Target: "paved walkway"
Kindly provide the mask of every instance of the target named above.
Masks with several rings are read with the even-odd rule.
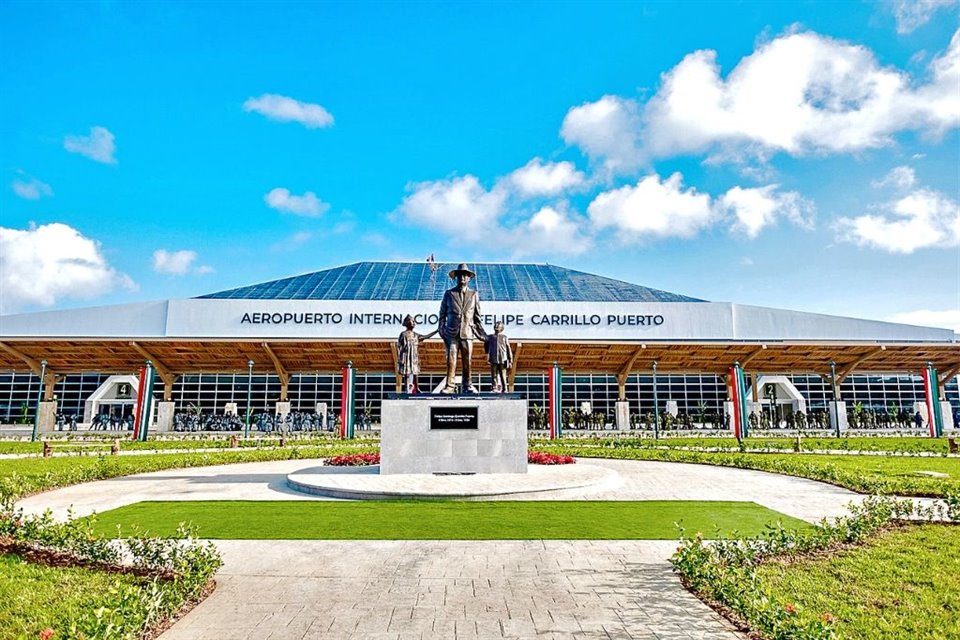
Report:
[[[675,541],[216,541],[226,561],[213,594],[162,636],[162,640],[203,639],[407,639],[433,640],[471,638],[740,638],[721,618],[683,589],[666,560],[675,548]],[[822,483],[762,472],[698,465],[640,461],[582,460],[577,463],[615,472],[619,481],[588,488],[529,495],[523,499],[668,500],[748,500],[807,521],[841,515],[857,494]],[[285,487],[286,474],[317,463],[311,460],[295,460],[164,471],[78,485],[28,498],[20,504],[30,512],[51,508],[62,517],[71,505],[78,516],[144,500],[318,500]]]

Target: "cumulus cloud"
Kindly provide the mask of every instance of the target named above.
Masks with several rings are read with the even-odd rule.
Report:
[[[663,182],[655,173],[644,177],[633,186],[629,185],[601,193],[589,204],[587,211],[590,220],[598,229],[613,228],[626,240],[642,240],[648,237],[690,237],[713,223],[716,217],[709,195],[698,193],[693,187],[684,190],[681,173],[675,173]]]
[[[485,230],[496,224],[503,212],[507,196],[506,191],[496,187],[488,192],[474,175],[417,183],[407,186],[411,193],[404,198],[399,208],[401,215],[409,222],[451,235],[457,234],[465,240],[474,240],[482,237]]]
[[[892,187],[898,189],[908,189],[914,186],[916,182],[916,176],[913,168],[906,166],[898,166],[891,170],[884,178],[872,182],[872,187],[877,188]]]
[[[586,177],[582,172],[578,171],[572,162],[566,161],[555,163],[545,163],[539,158],[535,158],[524,166],[512,172],[507,178],[508,183],[512,186],[521,197],[556,196],[584,185],[586,181]]]
[[[256,98],[252,97],[246,100],[242,106],[245,111],[259,113],[271,119],[283,122],[297,122],[308,128],[323,128],[333,125],[334,117],[322,105],[302,102],[292,98],[275,94],[264,94]]]
[[[585,231],[584,220],[561,204],[544,206],[528,217],[521,212],[504,222],[511,196],[508,186],[513,183],[510,177],[497,183],[491,190],[486,189],[475,176],[468,175],[444,180],[413,184],[408,187],[411,192],[401,203],[398,212],[406,222],[421,226],[447,236],[456,242],[468,242],[516,256],[565,254],[572,255],[581,253],[591,247],[591,238]]]
[[[633,101],[612,95],[570,109],[560,132],[566,143],[579,146],[587,156],[612,170],[638,166],[643,159],[709,152],[724,160],[743,162],[744,156],[765,159],[778,152],[798,156],[810,154],[851,153],[892,144],[894,134],[911,129],[936,138],[960,123],[960,30],[953,37],[945,53],[931,61],[926,79],[915,79],[894,67],[881,66],[869,48],[809,32],[791,32],[758,46],[752,54],[742,59],[724,79],[714,50],[695,50],[662,76],[659,91],[641,108]]]
[[[899,323],[929,327],[935,327],[951,329],[956,333],[960,333],[960,309],[954,309],[950,310],[917,310],[897,313],[889,317],[889,321]]]
[[[322,201],[312,192],[307,192],[300,196],[292,195],[286,188],[275,188],[264,196],[265,203],[272,208],[297,215],[308,217],[316,217],[321,215],[329,209],[330,205]]]
[[[930,189],[919,188],[889,203],[875,207],[876,212],[856,217],[840,218],[835,225],[842,239],[864,246],[874,247],[893,253],[909,254],[924,248],[947,248],[960,247],[960,203],[944,194]]]
[[[763,187],[751,188],[733,187],[717,200],[717,206],[721,211],[730,213],[736,218],[731,230],[738,233],[744,233],[750,239],[756,238],[764,228],[775,223],[778,218],[784,218],[798,226],[808,229],[812,228],[815,205],[796,192],[777,192],[778,185],[774,184]]]
[[[15,194],[22,198],[30,200],[38,200],[44,197],[49,197],[53,196],[53,190],[49,185],[35,178],[28,176],[22,172],[18,172],[21,176],[13,181],[11,186]]]
[[[67,135],[64,141],[64,147],[67,151],[79,154],[101,163],[116,164],[115,151],[116,153],[115,136],[108,129],[98,126],[91,127],[90,136]]]
[[[98,242],[84,236],[74,228],[61,223],[52,223],[26,229],[0,228],[0,312],[8,313],[17,311],[28,305],[50,306],[64,298],[88,299],[107,294],[119,287],[135,290],[136,286],[128,276],[117,271],[108,264],[102,253]]]
[[[562,209],[544,206],[527,220],[505,231],[501,236],[509,239],[509,243],[513,248],[513,255],[518,257],[529,255],[578,255],[592,247],[592,239],[584,233],[582,221]]]
[[[897,33],[906,34],[927,23],[938,9],[957,5],[959,0],[888,0],[888,4],[894,15],[897,25]]]
[[[183,275],[188,273],[193,263],[197,257],[197,252],[190,250],[169,251],[162,249],[153,252],[153,268],[155,272],[164,274],[175,275]]]
[[[599,162],[610,172],[624,172],[635,168],[642,162],[642,156],[638,141],[641,121],[636,101],[608,95],[595,102],[587,103],[570,109],[564,119],[561,129],[561,137],[567,144],[579,146],[592,161]]]

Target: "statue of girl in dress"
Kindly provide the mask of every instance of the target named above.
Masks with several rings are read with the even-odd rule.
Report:
[[[437,331],[424,335],[415,332],[416,321],[409,313],[404,319],[403,323],[405,330],[399,335],[397,345],[397,372],[403,379],[403,390],[409,394],[415,394],[419,392],[417,378],[420,372],[419,343],[435,335]]]

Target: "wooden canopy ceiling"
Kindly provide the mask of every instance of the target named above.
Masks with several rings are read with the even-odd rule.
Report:
[[[514,344],[517,373],[543,372],[556,361],[567,373],[603,373],[621,376],[650,371],[655,360],[658,372],[723,374],[737,360],[748,372],[829,374],[831,360],[842,378],[853,372],[917,373],[930,361],[945,378],[955,376],[960,368],[960,343],[896,343],[882,344],[848,343],[657,343],[524,341]],[[0,342],[0,371],[39,371],[39,362],[46,359],[49,371],[59,375],[82,372],[119,373],[136,372],[146,359],[151,359],[164,377],[190,373],[246,372],[248,360],[253,360],[255,373],[279,373],[282,377],[299,373],[336,372],[349,360],[359,372],[387,373],[395,370],[394,342],[387,340],[306,341],[302,340],[206,340],[202,341],[77,339],[64,340],[8,339]],[[444,368],[443,343],[437,337],[421,344],[421,363],[424,373],[441,373]],[[487,367],[481,343],[474,347],[474,369],[481,372]]]

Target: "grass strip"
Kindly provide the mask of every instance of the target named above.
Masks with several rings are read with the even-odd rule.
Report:
[[[960,638],[960,558],[955,551],[960,548],[960,526],[943,524],[902,526],[882,532],[862,546],[842,550],[826,557],[809,557],[766,562],[757,569],[758,587],[800,611],[825,612],[832,618],[837,635],[847,639]]]
[[[181,522],[195,527],[199,536],[210,539],[339,539],[380,540],[605,539],[676,539],[679,523],[688,531],[701,531],[708,537],[757,534],[778,521],[792,529],[808,527],[806,523],[750,502],[670,501],[477,501],[363,501],[357,502],[291,501],[145,501],[98,514],[94,525],[96,533],[115,536],[118,524],[124,534],[138,530],[152,536],[170,536]]]
[[[614,440],[601,441],[590,445],[574,440],[566,440],[539,446],[538,450],[581,457],[663,461],[717,465],[766,471],[823,481],[863,493],[886,495],[937,497],[960,493],[960,458],[859,456],[815,454],[736,453],[649,449],[618,445]],[[947,477],[933,477],[929,473],[945,475]]]
[[[949,451],[948,440],[944,438],[878,435],[873,437],[801,437],[800,444],[803,451],[843,451],[900,454],[906,455],[917,454],[946,455]],[[606,443],[615,442],[617,446],[632,448],[687,448],[720,449],[736,452],[741,450],[740,444],[734,437],[688,436],[679,436],[669,432],[656,439],[649,437],[600,437],[598,441],[590,438],[569,438],[565,441],[589,444],[592,440]],[[752,437],[743,439],[743,448],[752,451],[793,451],[797,441],[795,433],[781,437]],[[537,439],[530,442],[537,445],[550,444],[549,440]]]
[[[134,456],[98,456],[45,458],[29,458],[0,460],[0,498],[19,498],[50,489],[91,481],[161,470],[237,463],[295,459],[321,458],[355,453],[376,452],[378,447],[365,442],[332,444],[320,447],[300,447],[290,446],[272,449],[230,450],[220,452],[149,454]]]
[[[52,567],[31,563],[14,554],[2,554],[0,558],[0,640],[23,638],[38,638],[44,629],[65,630],[85,626],[83,620],[102,607],[109,605],[114,598],[110,594],[122,590],[138,590],[151,581],[136,576],[105,572],[85,567]],[[59,634],[55,637],[67,637]]]
[[[129,451],[160,451],[174,449],[226,449],[230,447],[230,437],[237,434],[191,436],[191,435],[154,436],[145,442],[131,440],[129,434],[123,433],[98,432],[94,433],[85,432],[80,435],[67,432],[60,432],[52,434],[43,434],[40,440],[33,442],[18,440],[0,440],[0,454],[33,454],[40,455],[42,451],[42,440],[50,441],[56,453],[82,453],[89,454],[98,450],[90,445],[101,445],[107,452],[115,440],[120,439],[120,452]],[[288,445],[307,446],[323,446],[337,443],[340,439],[335,433],[320,434],[286,434],[285,440]],[[238,437],[238,448],[276,447],[279,441],[279,434],[273,435],[258,435],[247,438]]]

